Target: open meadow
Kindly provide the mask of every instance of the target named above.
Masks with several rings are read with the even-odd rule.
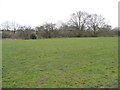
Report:
[[[118,86],[118,38],[116,37],[97,37],[93,38],[64,38],[48,39],[26,40],[3,40],[2,45],[2,64],[3,70],[2,74],[3,74],[2,82],[3,88],[56,88],[81,88],[102,87],[113,87],[113,88]]]

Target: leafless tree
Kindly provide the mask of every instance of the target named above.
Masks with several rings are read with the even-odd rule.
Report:
[[[69,22],[68,23],[76,28],[79,32],[79,36],[81,36],[83,31],[85,30],[87,23],[87,21],[90,16],[87,12],[78,11],[77,13],[73,13]]]
[[[102,29],[105,25],[105,17],[104,19],[101,15],[93,14],[91,15],[90,15],[88,24],[89,28],[93,30],[94,34],[95,37],[96,35],[96,31],[100,30],[101,27]]]
[[[5,30],[7,30],[7,32],[10,28],[10,22],[8,21],[6,21],[1,24],[2,25],[2,29]]]
[[[51,34],[55,29],[55,25],[57,24],[49,23],[47,23],[43,25],[45,31],[46,31],[48,39],[49,38],[53,37],[51,35]]]
[[[29,26],[23,26],[19,27],[16,34],[17,34],[17,38],[26,39],[32,39],[31,36],[32,35],[34,34],[36,36],[35,30],[33,29]]]
[[[11,29],[15,30],[14,31],[14,35],[16,31],[20,26],[21,25],[15,22],[11,22]]]

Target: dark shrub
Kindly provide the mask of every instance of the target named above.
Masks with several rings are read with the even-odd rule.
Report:
[[[33,32],[30,36],[30,39],[37,39],[37,35],[34,33]]]

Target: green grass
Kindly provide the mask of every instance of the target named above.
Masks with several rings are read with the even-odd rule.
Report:
[[[81,88],[102,87],[113,87],[113,88],[118,86],[118,38],[116,37],[110,37],[108,38],[73,38],[51,39],[29,40],[3,40],[3,57],[2,55],[3,61],[3,83],[3,88],[11,88],[9,87],[16,88],[37,88],[35,87],[44,88]]]

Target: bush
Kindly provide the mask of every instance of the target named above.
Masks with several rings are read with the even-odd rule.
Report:
[[[30,36],[30,39],[37,39],[37,35],[34,33],[33,32]]]

